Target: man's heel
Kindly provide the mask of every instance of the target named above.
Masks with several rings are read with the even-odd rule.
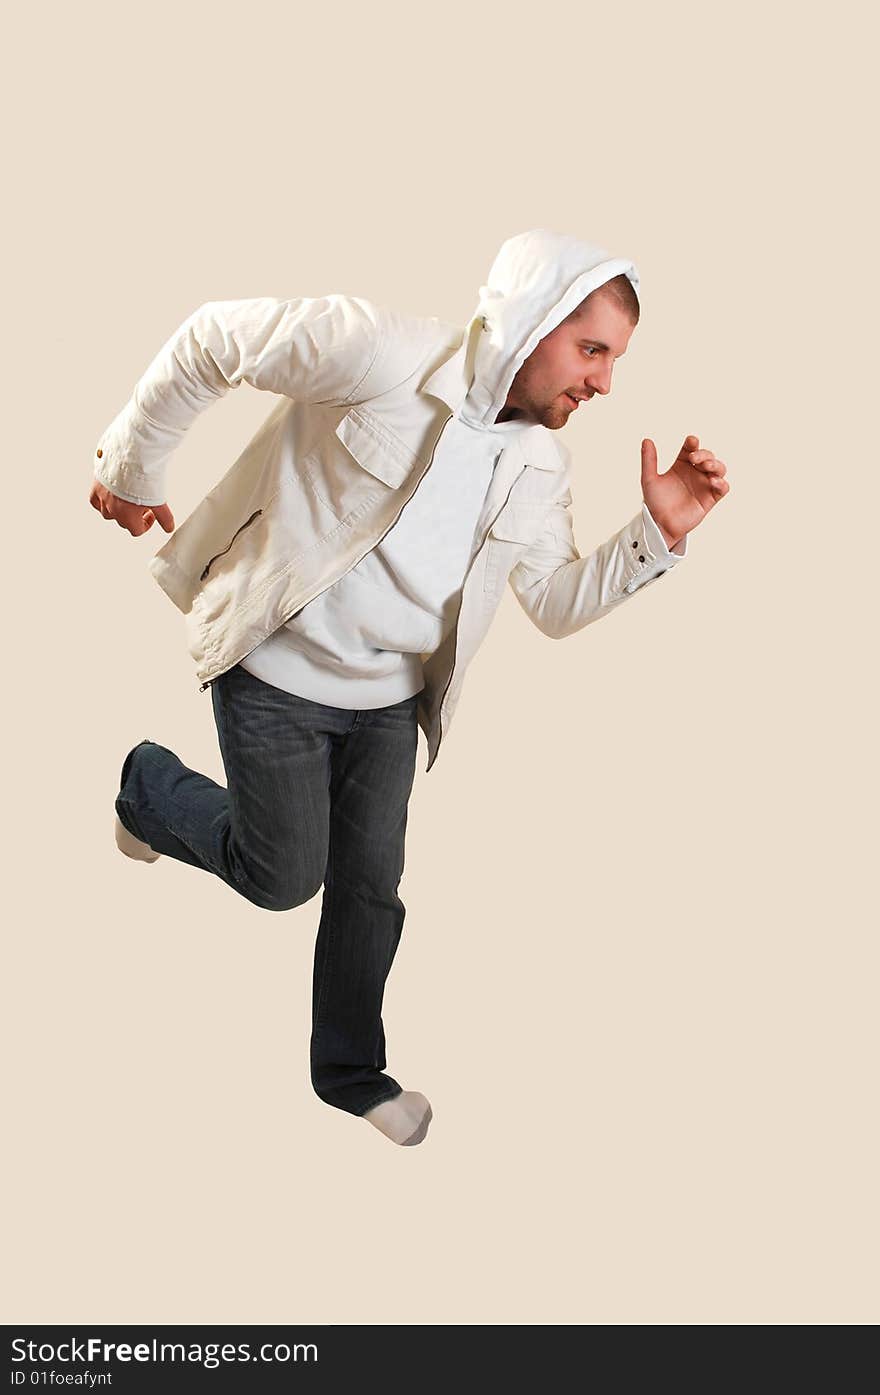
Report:
[[[117,814],[115,818],[115,838],[117,846],[122,853],[131,859],[150,863],[154,863],[162,855],[157,853],[144,842],[138,839],[128,831],[122,823]]]

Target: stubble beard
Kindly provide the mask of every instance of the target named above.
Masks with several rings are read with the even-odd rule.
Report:
[[[559,394],[549,400],[531,395],[528,391],[528,383],[521,385],[522,394],[526,400],[523,406],[518,409],[528,423],[543,425],[547,429],[555,430],[565,426],[571,413],[567,410]]]
[[[536,413],[538,421],[549,430],[558,429],[564,426],[568,420],[570,414],[558,400],[554,399],[553,401],[545,405]]]

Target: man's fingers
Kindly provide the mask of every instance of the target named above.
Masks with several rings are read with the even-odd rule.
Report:
[[[147,507],[138,505],[120,498],[104,487],[94,488],[90,496],[90,504],[108,521],[114,521],[133,536],[141,536],[150,529],[157,520],[166,532],[172,532],[175,526],[173,516],[169,507],[165,504]]]
[[[723,475],[726,471],[726,466],[723,461],[718,460],[710,450],[689,452],[687,457],[691,464],[710,475]]]
[[[651,438],[644,438],[641,445],[641,484],[643,489],[657,476],[658,458],[656,446]]]
[[[124,525],[132,536],[140,536],[149,530],[154,520],[152,510],[147,509],[134,512],[127,510]]]

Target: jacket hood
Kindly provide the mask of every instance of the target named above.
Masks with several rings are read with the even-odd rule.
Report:
[[[487,284],[480,288],[478,305],[467,330],[474,335],[473,378],[458,415],[472,426],[507,432],[519,422],[495,424],[495,417],[502,408],[516,372],[538,343],[569,315],[585,297],[618,274],[626,274],[638,296],[639,278],[636,266],[626,258],[612,256],[606,249],[570,236],[541,228],[513,236],[503,243],[490,269]]]

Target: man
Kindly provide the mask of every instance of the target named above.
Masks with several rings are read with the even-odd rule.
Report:
[[[549,637],[565,637],[608,613],[686,556],[686,536],[728,490],[725,465],[689,435],[670,470],[660,475],[653,441],[641,442],[641,511],[589,557],[579,556],[571,529],[570,454],[554,435],[595,393],[606,394],[639,316],[637,268],[629,261],[568,236],[537,229],[504,242],[466,329],[397,313],[352,296],[219,302],[202,305],[164,345],[97,446],[90,503],[136,537],[158,522],[172,536],[150,563],[157,581],[186,617],[188,646],[211,697],[228,787],[187,768],[169,748],[144,740],[125,756],[116,806],[117,845],[129,856],[152,862],[162,853],[210,872],[255,905],[280,912],[324,891],[314,964],[310,1078],[321,1100],[367,1120],[399,1145],[420,1143],[432,1118],[429,1102],[387,1075],[381,999],[405,919],[398,893],[419,725],[426,736],[430,771],[459,699],[466,669],[490,625],[508,580],[528,617]],[[239,459],[177,530],[165,493],[164,464],[196,415],[243,380],[280,398]]]

